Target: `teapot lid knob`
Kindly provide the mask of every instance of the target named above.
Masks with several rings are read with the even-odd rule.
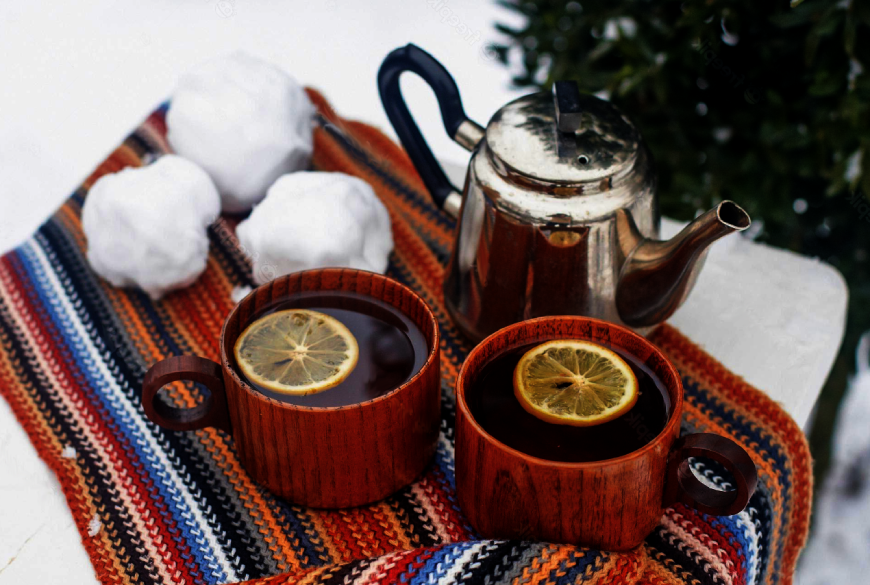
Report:
[[[580,98],[580,92],[576,81],[556,81],[553,85],[553,96],[555,108],[555,115],[559,131],[565,133],[573,133],[577,131],[580,126],[581,115]]]
[[[615,105],[596,96],[581,93],[576,81],[556,81],[551,91],[542,91],[519,98],[507,104],[494,114],[487,125],[484,142],[487,157],[501,176],[536,192],[558,192],[560,197],[573,193],[592,194],[610,184],[608,179],[618,180],[639,192],[654,185],[654,178],[650,165],[637,157],[646,158],[645,148],[637,128]]]

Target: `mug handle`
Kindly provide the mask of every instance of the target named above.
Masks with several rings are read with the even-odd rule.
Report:
[[[212,427],[231,432],[231,427],[221,365],[199,356],[176,356],[162,360],[149,369],[143,381],[141,401],[144,410],[149,419],[159,425],[170,430],[183,431]],[[188,380],[204,384],[210,392],[199,405],[191,408],[176,408],[156,399],[157,392],[165,385],[180,380]]]
[[[681,437],[673,445],[669,459],[663,505],[668,506],[676,502],[680,502],[707,514],[723,516],[737,514],[745,508],[754,492],[757,484],[757,471],[754,463],[745,450],[732,440],[717,434],[707,433],[697,433]],[[722,464],[733,476],[736,489],[732,491],[721,491],[707,486],[696,477],[689,466],[688,457],[706,457]]]

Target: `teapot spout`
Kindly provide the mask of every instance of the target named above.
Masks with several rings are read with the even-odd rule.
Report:
[[[666,241],[645,239],[640,241],[629,254],[621,270],[617,287],[616,300],[617,310],[622,321],[632,327],[641,328],[655,325],[664,321],[672,315],[690,293],[705,258],[708,247],[715,241],[731,233],[745,230],[751,225],[749,214],[732,201],[723,201],[716,207],[699,216],[674,237]]]

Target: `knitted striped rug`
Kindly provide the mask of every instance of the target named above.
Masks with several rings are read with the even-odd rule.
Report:
[[[218,360],[218,336],[235,286],[251,284],[250,268],[233,234],[234,222],[223,218],[210,229],[211,249],[207,270],[193,286],[154,302],[138,290],[118,290],[97,277],[86,264],[80,213],[89,188],[101,175],[149,163],[169,150],[165,140],[164,107],[157,110],[78,188],[66,204],[25,244],[0,259],[0,389],[41,456],[57,475],[99,580],[104,583],[221,583],[251,580],[260,584],[331,583],[583,583],[724,584],[789,583],[807,534],[811,495],[810,457],[802,431],[773,401],[732,374],[675,330],[664,325],[651,337],[671,358],[684,376],[686,395],[683,432],[710,431],[732,437],[751,454],[759,470],[759,488],[746,511],[732,517],[712,517],[679,505],[665,511],[657,529],[634,551],[618,554],[571,546],[478,539],[455,502],[453,467],[454,379],[468,347],[447,318],[441,293],[442,271],[452,239],[453,221],[432,207],[421,182],[403,151],[375,128],[339,118],[318,93],[309,92],[319,111],[314,160],[316,169],[354,174],[369,182],[391,211],[396,246],[388,273],[420,293],[439,317],[442,329],[443,420],[436,458],[417,482],[382,502],[361,508],[329,511],[308,509],[280,501],[251,481],[239,463],[231,437],[219,430],[173,433],[149,423],[139,405],[139,392],[145,369],[160,359],[177,354],[195,354]],[[718,470],[695,462],[695,468],[711,485],[726,485]],[[190,406],[197,390],[178,384],[172,399]]]

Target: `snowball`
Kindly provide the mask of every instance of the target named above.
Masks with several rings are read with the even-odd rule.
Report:
[[[281,177],[268,191],[266,198],[254,209],[249,218],[239,224],[237,234],[243,249],[253,260],[254,280],[261,285],[278,276],[306,269],[326,267],[347,267],[384,273],[393,244],[389,214],[370,186],[362,180],[342,173],[324,172],[299,172]]]
[[[101,521],[98,515],[94,514],[88,525],[88,535],[92,537],[96,536],[100,532],[102,525]]]
[[[308,168],[313,148],[313,118],[315,109],[301,85],[283,71],[266,62],[242,53],[237,53],[204,63],[180,78],[167,115],[168,141],[176,153],[198,164],[208,172],[220,192],[224,211],[234,213],[247,211],[264,197],[268,187],[281,175]]]
[[[117,173],[101,177],[92,187],[86,198],[82,215],[83,230],[88,242],[88,260],[94,271],[117,287],[135,285],[140,287],[156,300],[169,290],[186,286],[194,281],[205,269],[209,244],[206,228],[220,214],[220,197],[209,176],[198,166],[178,156],[166,155],[147,167],[125,169]]]
[[[235,287],[231,292],[230,298],[233,302],[237,304],[240,302],[252,292],[252,287],[245,285],[240,285]]]

